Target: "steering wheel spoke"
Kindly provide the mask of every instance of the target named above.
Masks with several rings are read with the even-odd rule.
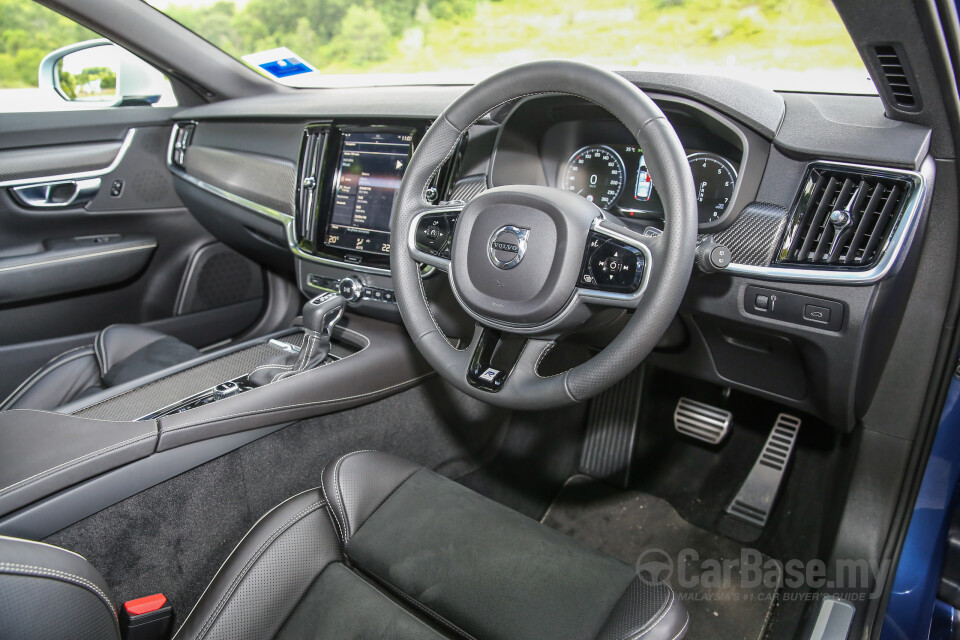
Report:
[[[591,303],[622,307],[634,307],[638,305],[653,271],[657,264],[661,245],[659,235],[645,235],[600,217],[593,224],[587,240],[577,286],[579,298]]]
[[[407,247],[410,256],[418,262],[432,266],[444,272],[449,271],[451,251],[456,224],[464,205],[463,203],[437,206],[426,206],[416,213],[411,224]]]
[[[469,348],[470,358],[468,362],[466,375],[468,383],[473,387],[491,393],[497,393],[508,385],[512,387],[520,386],[538,376],[537,367],[542,357],[551,346],[555,345],[553,341],[534,339],[493,329],[476,324],[474,337]]]

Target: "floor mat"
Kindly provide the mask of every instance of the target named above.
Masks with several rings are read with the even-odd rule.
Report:
[[[656,569],[673,587],[691,615],[687,639],[746,640],[761,638],[782,575],[778,564],[753,551],[748,564],[758,570],[740,572],[740,566],[729,561],[741,559],[741,544],[689,524],[665,500],[637,491],[624,491],[584,476],[576,476],[567,482],[542,519],[544,523],[593,547],[631,564]]]

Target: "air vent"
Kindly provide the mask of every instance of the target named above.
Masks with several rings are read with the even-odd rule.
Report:
[[[325,142],[328,130],[326,126],[310,126],[305,129],[302,143],[297,190],[296,230],[298,239],[309,246],[314,246],[316,239],[316,220],[318,200],[322,186],[323,170],[326,146]]]
[[[775,263],[786,265],[806,265],[819,267],[860,269],[874,266],[882,256],[892,235],[898,226],[915,187],[913,181],[905,175],[875,171],[847,170],[836,166],[814,165],[808,171],[801,194],[795,206],[793,218]]]
[[[178,167],[184,168],[186,152],[187,148],[190,144],[196,128],[196,123],[178,123],[174,125],[173,140],[171,151],[171,162]]]
[[[883,87],[886,98],[901,110],[914,112],[921,109],[919,94],[916,88],[909,65],[906,61],[905,55],[898,45],[876,45],[873,49],[876,60],[883,74]]]

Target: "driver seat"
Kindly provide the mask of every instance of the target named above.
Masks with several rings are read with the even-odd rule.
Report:
[[[514,640],[677,640],[685,634],[689,617],[670,587],[647,574],[598,552],[414,463],[383,453],[364,451],[343,456],[323,470],[321,487],[294,496],[262,517],[234,549],[176,635],[177,640],[262,639],[387,639],[396,640],[459,638]],[[79,558],[60,549],[19,541],[30,553],[12,561],[11,539],[0,540],[0,621],[3,638],[54,637],[116,638],[116,617],[102,580],[89,565],[76,567]],[[79,625],[80,600],[68,601],[61,591],[67,585],[84,597],[85,623]],[[44,598],[39,590],[43,580],[61,589],[56,600]],[[49,603],[63,602],[62,612]]]

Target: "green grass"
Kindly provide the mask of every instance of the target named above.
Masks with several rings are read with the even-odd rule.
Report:
[[[862,70],[862,62],[831,3],[826,0],[794,0],[755,2],[736,0],[505,0],[479,3],[474,17],[456,21],[432,20],[408,30],[396,44],[389,60],[356,68],[337,62],[318,66],[323,73],[445,71],[501,68],[528,60],[551,58],[572,58],[620,69],[639,67],[719,67],[803,71],[814,68]]]

